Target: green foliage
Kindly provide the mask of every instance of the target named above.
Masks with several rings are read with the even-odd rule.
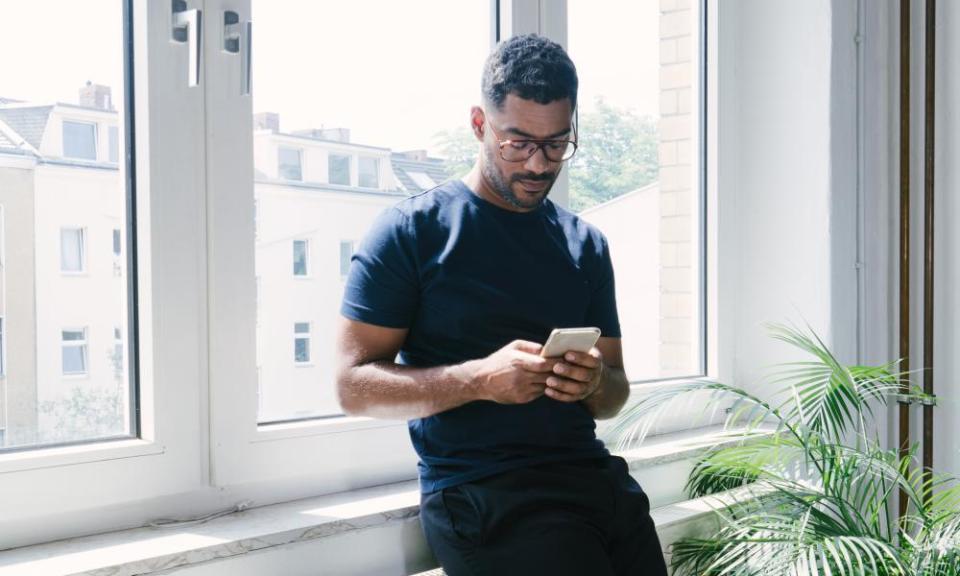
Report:
[[[593,109],[579,113],[579,147],[577,153],[567,166],[570,176],[570,209],[578,212],[654,182],[659,178],[658,133],[656,120],[616,107],[598,99]],[[460,178],[471,169],[477,158],[479,144],[469,128],[461,127],[437,133],[434,138],[451,179]]]
[[[40,414],[53,421],[53,425],[40,430],[38,441],[42,443],[71,442],[80,440],[113,436],[124,433],[123,408],[122,398],[118,391],[100,387],[87,389],[76,385],[68,397],[52,401],[41,402],[39,409]]]
[[[904,458],[895,450],[882,450],[879,438],[869,436],[875,407],[888,402],[905,383],[904,374],[895,372],[896,362],[882,366],[844,366],[809,328],[777,325],[771,327],[772,336],[808,354],[811,360],[783,365],[774,379],[785,387],[776,407],[738,388],[704,380],[656,391],[625,411],[613,430],[624,446],[641,441],[656,419],[689,394],[708,394],[712,402],[733,403],[726,425],[740,430],[741,442],[707,451],[692,471],[686,487],[692,498],[715,493],[719,503],[715,510],[720,529],[711,538],[686,538],[672,545],[674,575],[681,576],[794,576],[835,575],[960,576],[960,487],[952,476],[936,475],[915,465],[915,445]],[[908,496],[908,514],[897,520],[890,503],[901,489]],[[739,487],[735,493],[721,491]]]
[[[435,134],[434,139],[444,161],[444,165],[451,179],[458,179],[465,175],[472,167],[476,161],[480,144],[469,129],[465,127],[460,127],[444,131]]]
[[[592,110],[580,112],[578,133],[579,143],[577,154],[569,161],[570,179],[570,209],[577,212],[650,184],[659,178],[658,127],[655,120],[609,104],[598,98]]]

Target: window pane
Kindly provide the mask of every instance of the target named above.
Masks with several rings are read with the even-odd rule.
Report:
[[[293,244],[293,249],[294,275],[299,276],[303,276],[307,275],[307,242],[303,240],[295,240]]]
[[[477,144],[469,129],[469,109],[478,102],[482,66],[490,48],[490,0],[392,2],[384,0],[356,0],[349,2],[302,2],[290,0],[252,0],[252,20],[256,22],[257,46],[253,55],[254,142],[256,217],[256,273],[259,279],[258,338],[259,346],[260,422],[341,414],[335,391],[333,330],[321,330],[295,347],[294,360],[310,355],[311,366],[296,366],[290,360],[290,325],[307,319],[314,326],[332,326],[338,321],[344,280],[353,248],[346,239],[362,239],[379,212],[421,189],[409,173],[426,174],[429,186],[464,175],[475,159]],[[274,177],[280,147],[301,147],[302,181],[294,185]],[[290,274],[290,241],[302,237],[311,238],[311,282],[304,282]],[[310,38],[309,54],[331,56],[314,59],[309,73],[289,63],[305,61],[303,38]],[[324,22],[324,34],[316,34],[316,22]]]
[[[351,260],[354,250],[354,242],[350,241],[341,241],[340,246],[340,275],[345,278],[348,274]]]
[[[309,362],[310,359],[309,354],[309,339],[305,338],[295,338],[295,362],[302,363]]]
[[[96,160],[96,124],[74,122],[65,120],[63,123],[63,156],[67,158],[72,158],[88,160]]]
[[[310,330],[309,323],[295,323],[295,333],[300,334],[309,334]]]
[[[0,246],[8,247],[0,274],[0,314],[4,319],[5,376],[0,394],[0,428],[4,428],[5,448],[16,449],[107,437],[128,436],[134,432],[130,373],[115,369],[116,347],[115,328],[120,327],[122,349],[128,350],[128,258],[115,258],[118,231],[127,238],[126,147],[123,25],[122,2],[111,0],[77,2],[35,0],[20,3],[0,16],[0,175],[0,209],[6,223],[0,231]],[[37,162],[23,163],[33,156]]]
[[[359,187],[375,188],[379,187],[379,161],[374,158],[361,157],[359,160]]]
[[[328,179],[330,184],[346,185],[350,185],[350,156],[330,155],[328,160],[329,166],[329,170]]]
[[[61,229],[61,270],[65,272],[79,272],[83,270],[83,231],[80,229]]]
[[[700,73],[698,2],[637,2],[624,0],[569,3],[569,50],[578,70],[580,82],[579,107],[580,148],[570,163],[571,207],[602,230],[608,238],[614,264],[626,370],[631,381],[701,374],[703,312],[699,304],[701,296],[700,157],[699,77]]]
[[[118,229],[113,229],[113,254],[118,257],[121,253],[121,231]]]
[[[300,150],[289,148],[279,148],[278,154],[279,158],[279,165],[278,170],[280,178],[290,180],[302,180],[301,159],[301,155]]]

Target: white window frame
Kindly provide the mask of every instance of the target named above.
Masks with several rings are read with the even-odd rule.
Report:
[[[277,170],[278,178],[294,182],[300,182],[304,181],[304,156],[302,148],[280,145],[277,149]],[[291,151],[296,153],[298,159],[299,173],[300,171],[299,178],[288,178],[283,175],[281,168],[283,164],[280,160],[283,151]]]
[[[92,162],[96,161],[100,158],[99,133],[99,128],[98,123],[88,121],[69,119],[63,119],[61,122],[61,136],[63,158]],[[92,126],[93,130],[93,158],[89,158],[78,156],[67,156],[65,132],[67,124],[88,126]]]
[[[313,366],[312,333],[312,327],[313,323],[308,321],[303,321],[301,322],[295,322],[293,331],[294,337],[293,359],[296,366]],[[298,340],[305,340],[306,342],[307,359],[305,361],[301,361],[296,358],[296,348]],[[306,332],[298,331],[298,325],[306,325]]]
[[[311,254],[311,243],[309,239],[305,238],[296,238],[292,240],[292,262],[293,266],[291,271],[294,278],[310,278],[311,274],[310,256]],[[304,274],[298,274],[296,268],[296,245],[301,242],[304,244]]]
[[[357,160],[358,170],[358,186],[361,187],[375,189],[379,189],[380,187],[381,158],[373,156],[364,156],[360,155]],[[362,183],[363,172],[362,167],[364,161],[369,161],[374,163],[374,170],[373,174],[376,181],[373,186],[367,186]]]
[[[137,256],[138,342],[128,342],[128,363],[139,364],[140,434],[134,439],[0,453],[0,493],[19,496],[5,505],[0,522],[0,549],[137,525],[162,517],[195,515],[218,510],[250,498],[259,505],[416,478],[416,459],[403,422],[347,417],[259,426],[256,351],[255,277],[253,165],[236,160],[253,150],[251,97],[239,95],[239,56],[222,51],[216,42],[204,42],[200,87],[186,86],[188,48],[171,41],[170,3],[134,0],[136,135],[136,237],[130,240]],[[565,42],[565,0],[499,0],[501,36],[534,30]],[[730,275],[717,279],[717,271],[735,254],[716,252],[713,236],[709,237],[708,346],[716,347],[718,329],[716,298],[736,285]],[[249,21],[251,0],[187,0],[189,9],[204,10],[204,37],[219,38],[223,24],[215,15],[229,9]],[[710,186],[716,190],[716,163],[710,157]],[[711,139],[707,153],[716,153]]]
[[[334,185],[347,186],[351,185],[352,179],[352,172],[353,158],[351,154],[345,153],[329,152],[327,159],[327,182]],[[347,179],[346,183],[338,182],[333,182],[331,177],[333,164],[332,159],[335,157],[341,159],[346,159],[347,163]]]
[[[59,255],[60,267],[60,271],[62,275],[85,275],[87,272],[87,229],[82,226],[62,226],[60,230]],[[63,250],[63,236],[65,231],[75,231],[79,233],[79,239],[78,239],[80,255],[80,268],[77,270],[67,270],[63,268],[64,257]]]
[[[89,328],[85,326],[83,327],[66,327],[61,329],[61,375],[65,378],[85,378],[89,376]],[[67,372],[66,367],[63,362],[63,356],[67,348],[82,348],[82,354],[83,370],[76,372]],[[65,340],[63,332],[79,332],[84,336],[78,340]]]

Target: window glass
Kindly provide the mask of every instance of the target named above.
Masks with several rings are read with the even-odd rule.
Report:
[[[82,272],[84,268],[84,233],[83,229],[73,228],[65,228],[61,230],[61,270],[64,272]]]
[[[338,322],[344,275],[349,269],[350,240],[361,240],[379,212],[420,189],[407,172],[422,172],[437,182],[462,175],[475,159],[478,146],[469,129],[469,111],[478,101],[483,62],[490,50],[491,8],[490,0],[420,0],[411,3],[370,0],[331,3],[288,0],[253,0],[251,18],[256,24],[256,45],[253,55],[253,102],[256,221],[256,274],[258,278],[259,422],[264,423],[341,414],[335,391],[334,330],[318,330],[311,340],[295,344],[294,360],[310,357],[309,365],[290,362],[290,326],[308,321],[314,326],[333,326]],[[276,172],[277,146],[288,146],[293,137],[304,153],[304,184],[295,184],[267,176]],[[312,239],[309,286],[290,273],[291,239],[305,237]],[[309,53],[338,56],[312,60],[310,73],[289,63],[304,61],[304,38],[309,38]],[[317,22],[325,23],[322,34],[317,34]]]
[[[298,149],[281,147],[278,149],[279,163],[278,171],[280,179],[293,180],[298,181],[302,180],[301,151]]]
[[[63,121],[63,157],[87,160],[96,160],[96,124],[68,121]]]
[[[702,374],[703,326],[702,294],[701,156],[699,76],[702,64],[699,54],[699,22],[694,2],[638,2],[627,0],[599,0],[595,2],[569,2],[569,53],[577,66],[579,79],[579,148],[569,166],[571,208],[603,231],[608,240],[614,265],[626,371],[632,381]]]
[[[307,264],[308,260],[308,242],[305,240],[294,240],[293,245],[293,263],[294,267],[293,272],[295,276],[306,276],[308,273],[308,268]]]

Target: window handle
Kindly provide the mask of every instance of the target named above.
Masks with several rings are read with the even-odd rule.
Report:
[[[189,51],[188,60],[188,86],[193,87],[198,86],[200,82],[200,67],[202,31],[202,12],[198,9],[187,9],[187,4],[185,0],[172,0],[172,40],[179,43],[186,43]]]
[[[240,54],[241,78],[241,86],[240,91],[241,95],[250,95],[252,86],[252,21],[241,23],[239,15],[236,11],[224,11],[223,38],[223,51],[232,54]]]

